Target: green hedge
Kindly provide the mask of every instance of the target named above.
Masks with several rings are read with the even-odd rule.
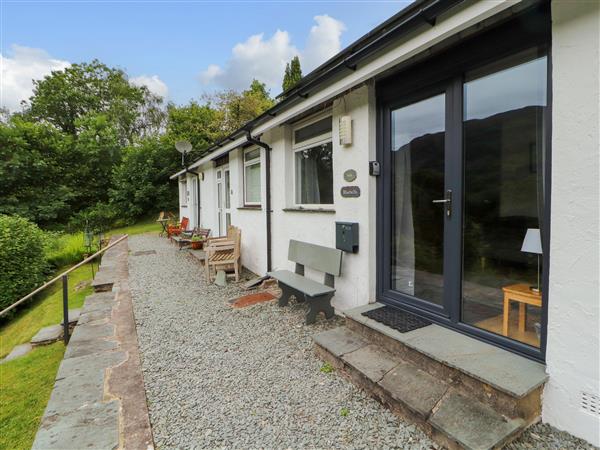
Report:
[[[0,310],[5,308],[42,284],[45,280],[47,269],[47,264],[44,252],[45,235],[36,225],[24,218],[17,216],[0,215]]]

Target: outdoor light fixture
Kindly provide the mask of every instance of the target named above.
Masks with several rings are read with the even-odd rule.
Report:
[[[182,166],[186,168],[185,161],[185,155],[191,151],[192,149],[192,144],[188,141],[179,141],[175,143],[175,147],[177,151],[179,151],[182,155]]]
[[[531,291],[538,293],[540,292],[540,262],[539,258],[542,253],[542,249],[540,231],[539,229],[527,229],[527,231],[522,245],[521,252],[533,253],[537,255],[537,287],[530,287]]]

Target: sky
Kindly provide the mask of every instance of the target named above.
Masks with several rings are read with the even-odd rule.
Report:
[[[73,63],[90,61],[95,58],[112,67],[119,67],[127,72],[131,83],[146,85],[152,91],[177,104],[183,104],[219,89],[245,89],[254,77],[265,83],[273,96],[279,94],[285,65],[294,55],[299,55],[304,75],[409,4],[411,0],[369,1],[151,1],[126,0],[70,1],[39,0],[35,1],[0,0],[0,105],[14,111],[19,109],[20,102],[31,96],[32,80],[42,78],[53,70],[60,70]]]

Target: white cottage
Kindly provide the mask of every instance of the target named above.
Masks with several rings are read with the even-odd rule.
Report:
[[[358,249],[345,253],[333,303],[339,315],[376,302],[411,312],[461,336],[514,356],[541,365],[547,376],[539,393],[542,420],[600,446],[600,140],[600,3],[596,0],[466,0],[418,0],[307,75],[272,108],[214,146],[207,155],[171,177],[180,183],[180,216],[190,217],[191,225],[213,229],[213,235],[223,235],[229,223],[242,228],[242,265],[259,275],[276,268],[292,268],[287,249],[290,239],[336,248],[336,222],[358,223]],[[309,270],[305,276],[322,279]],[[489,381],[481,372],[473,377]]]

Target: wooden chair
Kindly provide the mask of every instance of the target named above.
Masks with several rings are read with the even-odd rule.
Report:
[[[223,267],[227,269],[233,268],[235,276],[235,280],[239,282],[241,270],[241,254],[240,250],[241,242],[241,230],[234,226],[228,226],[227,237],[210,238],[205,245],[205,269],[207,281],[210,283],[212,280],[212,268],[214,267],[216,273],[218,267]]]
[[[173,235],[178,235],[182,233],[180,232],[186,231],[189,224],[189,220],[187,217],[183,217],[179,225],[173,226],[175,225],[170,225],[167,230],[167,235],[169,238]]]

